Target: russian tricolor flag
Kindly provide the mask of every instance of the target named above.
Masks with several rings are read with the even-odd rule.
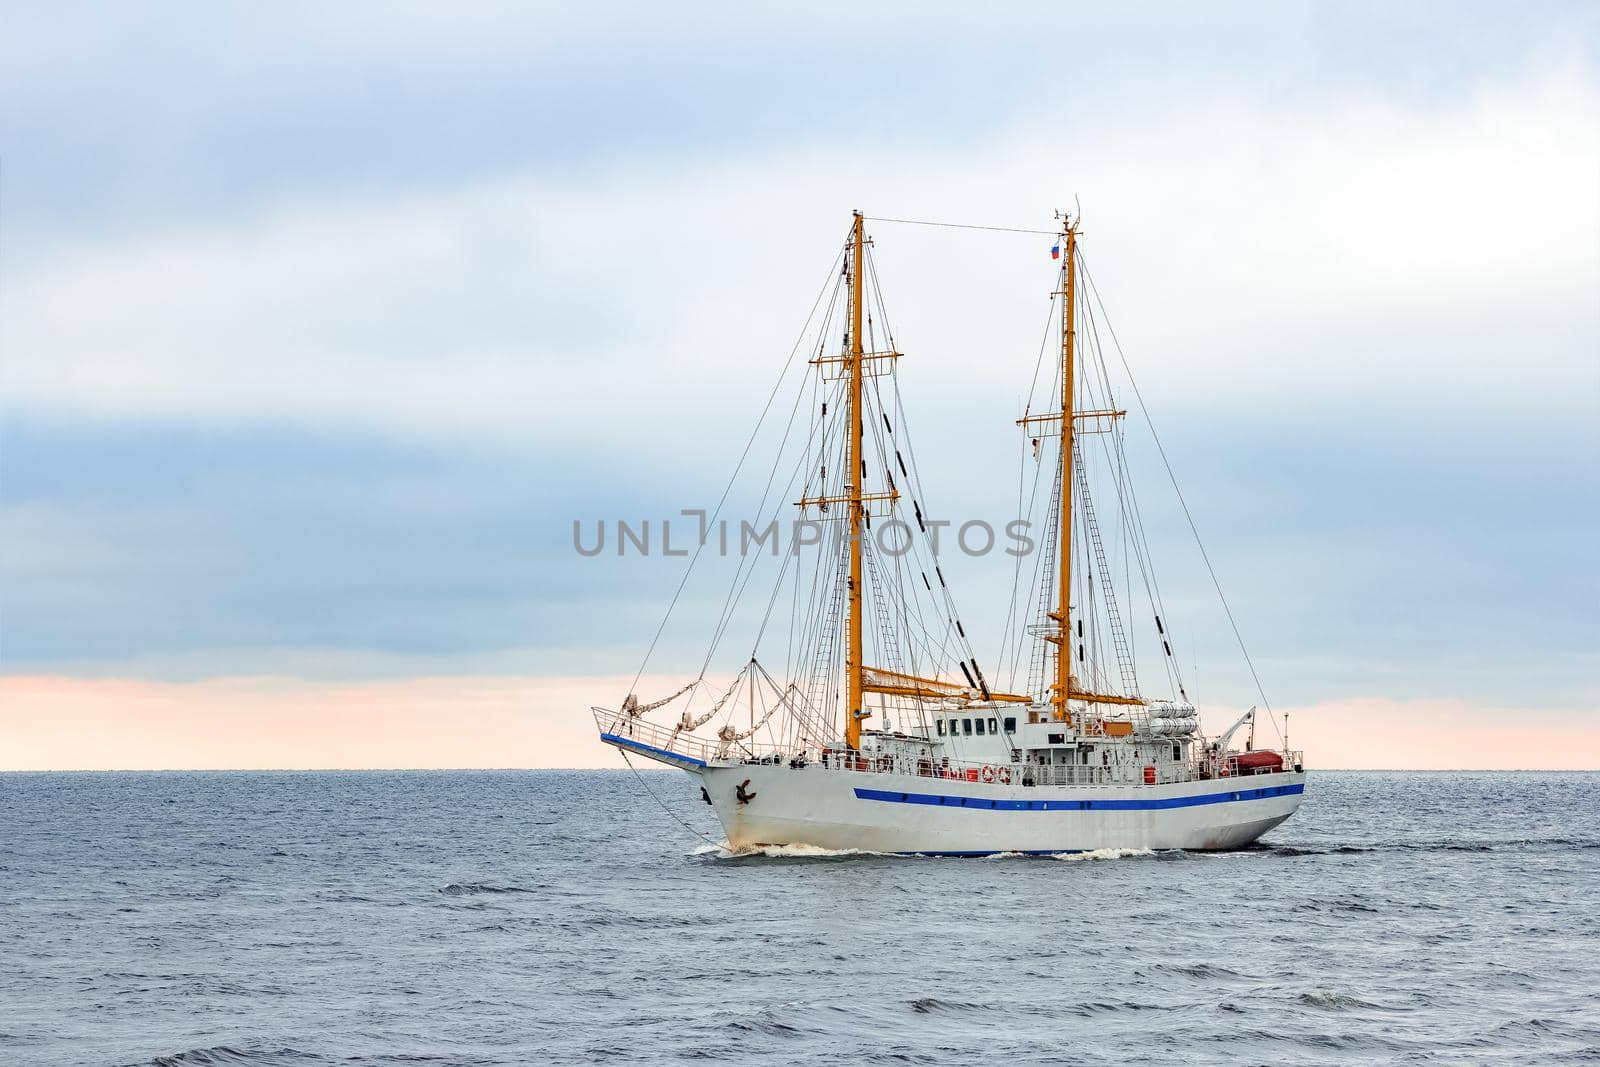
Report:
[[[1059,260],[1061,252],[1059,243],[1051,248],[1051,255],[1053,260]]]

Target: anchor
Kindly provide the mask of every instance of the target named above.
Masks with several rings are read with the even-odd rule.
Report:
[[[746,791],[749,785],[751,780],[747,778],[743,782],[736,786],[736,798],[740,804],[748,804],[757,794],[752,791]]]

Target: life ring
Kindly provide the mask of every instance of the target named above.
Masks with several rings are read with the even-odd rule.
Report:
[[[1011,784],[1011,773],[1009,768],[1002,766],[997,770],[997,779],[1000,784],[1007,785]]]
[[[981,770],[981,776],[984,783],[992,783],[995,779],[995,768],[990,765],[984,765]]]

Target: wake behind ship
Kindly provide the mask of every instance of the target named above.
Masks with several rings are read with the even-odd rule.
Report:
[[[710,683],[708,670],[750,592],[762,555],[741,557],[704,661],[682,689],[647,704],[629,694],[618,709],[592,709],[602,742],[690,773],[713,806],[733,849],[783,845],[941,855],[1048,854],[1106,849],[1230,849],[1249,844],[1294,813],[1306,788],[1303,759],[1280,734],[1278,748],[1258,747],[1255,707],[1214,738],[1203,733],[1173,648],[1126,459],[1124,425],[1098,332],[1105,310],[1080,281],[1079,221],[1066,216],[1052,253],[1060,262],[1052,309],[1054,382],[1036,380],[1020,425],[1025,446],[1020,494],[1044,535],[1037,553],[1017,555],[998,667],[1009,692],[991,686],[962,624],[940,554],[898,387],[901,355],[889,330],[862,214],[857,213],[808,328],[810,357],[755,515],[796,507],[819,531],[813,553],[795,537],[775,562],[776,580],[755,589],[750,650],[730,682]],[[1122,617],[1136,590],[1147,600],[1152,628],[1143,645]],[[1166,695],[1147,696],[1138,670],[1141,651],[1160,663]],[[761,658],[765,648],[784,662],[776,677]]]

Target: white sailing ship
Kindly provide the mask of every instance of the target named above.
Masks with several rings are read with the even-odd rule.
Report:
[[[1018,419],[1035,486],[1029,511],[1046,531],[1035,554],[1018,554],[999,674],[1016,693],[992,689],[969,640],[938,556],[897,386],[900,355],[886,326],[863,216],[857,213],[833,271],[832,298],[819,321],[795,412],[810,409],[800,434],[792,417],[767,487],[773,489],[792,455],[794,502],[819,532],[813,547],[796,537],[781,556],[751,652],[729,684],[706,673],[761,557],[741,560],[704,665],[677,693],[644,705],[631,693],[617,709],[593,708],[602,742],[689,773],[714,808],[732,849],[782,845],[937,855],[1051,854],[1109,849],[1231,849],[1247,845],[1295,813],[1305,788],[1304,760],[1286,745],[1258,748],[1254,707],[1216,737],[1205,736],[1172,650],[1123,448],[1123,430],[1082,269],[1078,219],[1064,217],[1055,249],[1061,265],[1051,313],[1055,372],[1041,412]],[[1151,697],[1140,684],[1136,638],[1123,621],[1136,582],[1152,606],[1148,649],[1158,648],[1167,694]],[[774,676],[762,659],[763,641],[782,644],[784,667]],[[1102,532],[1096,501],[1120,532]]]

